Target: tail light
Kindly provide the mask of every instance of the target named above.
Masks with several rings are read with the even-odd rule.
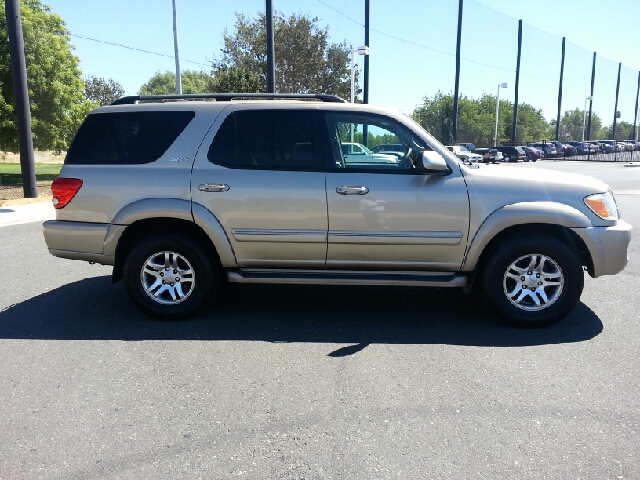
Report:
[[[56,178],[53,182],[51,187],[52,191],[54,208],[61,209],[69,203],[77,193],[84,183],[81,179],[71,178]]]

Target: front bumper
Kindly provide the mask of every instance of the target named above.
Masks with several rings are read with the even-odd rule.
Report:
[[[604,275],[613,275],[622,271],[625,267],[628,261],[628,247],[631,240],[633,227],[628,223],[622,220],[618,220],[616,225],[607,227],[571,228],[583,240],[589,251],[593,265],[593,272],[590,272],[594,278]]]

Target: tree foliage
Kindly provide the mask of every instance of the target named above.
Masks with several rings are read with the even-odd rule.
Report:
[[[210,91],[217,93],[252,93],[259,92],[261,84],[259,78],[241,67],[232,66],[227,68],[220,68],[215,71],[213,76],[210,81]]]
[[[274,17],[274,34],[276,85],[276,91],[283,93],[324,93],[337,95],[348,99],[350,95],[350,50],[346,43],[329,43],[328,27],[322,28],[318,26],[319,18],[296,14],[286,17],[280,12],[275,12]],[[255,18],[249,18],[244,15],[236,14],[236,24],[233,32],[224,31],[224,47],[222,51],[222,58],[213,65],[215,74],[231,67],[237,67],[260,80],[260,91],[267,91],[266,26],[265,14],[261,13]]]
[[[496,97],[491,95],[484,95],[478,100],[461,95],[459,99],[458,124],[458,133],[457,138],[459,142],[473,143],[478,146],[486,146],[493,145],[495,126]],[[447,144],[452,144],[453,95],[439,92],[432,97],[425,97],[422,104],[414,110],[413,118],[441,142]],[[549,138],[549,125],[546,121],[541,111],[526,103],[519,104],[518,121],[515,141],[519,143],[525,143]],[[500,100],[499,107],[497,139],[497,145],[511,140],[511,134],[513,111],[513,104],[506,100]]]
[[[125,91],[121,84],[111,78],[107,80],[93,76],[85,77],[85,96],[89,101],[97,103],[102,106],[111,104],[111,103],[124,95]]]
[[[66,24],[60,16],[51,12],[50,8],[37,0],[22,0],[20,10],[22,22],[31,110],[33,142],[35,148],[43,150],[59,150],[66,149],[87,112],[97,105],[84,97],[84,86],[77,57],[73,55]],[[19,150],[14,103],[13,85],[6,20],[5,3],[1,1],[0,6],[0,149],[16,152]]]
[[[172,95],[176,94],[176,77],[174,72],[167,71],[163,73],[158,72],[146,83],[141,86],[140,91],[140,95]],[[204,72],[186,70],[181,73],[182,93],[185,94],[209,93],[212,80],[211,76]]]
[[[583,110],[577,108],[573,110],[567,110],[561,118],[559,132],[559,140],[564,141],[581,141],[583,137],[583,125],[585,129],[585,140],[587,137],[587,133],[586,129],[588,121],[588,113]],[[595,140],[600,139],[604,139],[602,128],[602,122],[597,114],[592,113],[592,119],[590,139]],[[550,126],[555,134],[556,119],[550,121]]]

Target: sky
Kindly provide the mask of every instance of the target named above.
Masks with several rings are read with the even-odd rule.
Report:
[[[618,64],[622,63],[618,110],[623,121],[633,122],[640,64],[638,21],[640,17],[640,0],[616,0],[614,10],[608,2],[590,0],[464,0],[461,60],[460,94],[475,98],[485,94],[496,95],[499,83],[506,82],[508,88],[500,90],[500,98],[514,101],[515,72],[517,52],[518,19],[524,20],[519,100],[542,110],[547,119],[556,118],[562,37],[566,37],[562,111],[583,108],[590,89],[593,52],[597,52],[593,108],[607,126],[613,121]],[[454,90],[458,0],[370,0],[370,103],[394,108],[409,113],[426,98],[440,91],[448,93]],[[172,0],[42,0],[66,21],[83,75],[116,79],[131,96],[157,72],[175,71]],[[220,56],[224,31],[233,32],[236,12],[252,18],[265,9],[265,0],[237,0],[226,2],[211,0],[176,0],[181,70],[210,71],[211,60]],[[273,8],[286,14],[301,13],[320,19],[317,25],[328,28],[331,43],[345,42],[355,48],[364,44],[364,0],[273,0]],[[357,61],[361,70],[364,63],[360,57]]]

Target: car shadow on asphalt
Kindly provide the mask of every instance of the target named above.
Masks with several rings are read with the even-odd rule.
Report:
[[[131,304],[121,282],[112,286],[109,276],[89,278],[68,284],[4,309],[0,314],[0,339],[84,340],[114,340],[131,341],[154,340],[233,340],[279,342],[316,342],[356,344],[333,351],[329,356],[338,357],[356,353],[370,344],[439,344],[511,347],[578,342],[592,339],[602,331],[603,325],[597,315],[581,302],[569,316],[557,324],[541,329],[525,329],[513,327],[503,322],[479,300],[466,296],[458,289],[435,288],[262,285],[225,285],[221,294],[194,317],[187,320],[168,322],[154,320],[142,314]]]

